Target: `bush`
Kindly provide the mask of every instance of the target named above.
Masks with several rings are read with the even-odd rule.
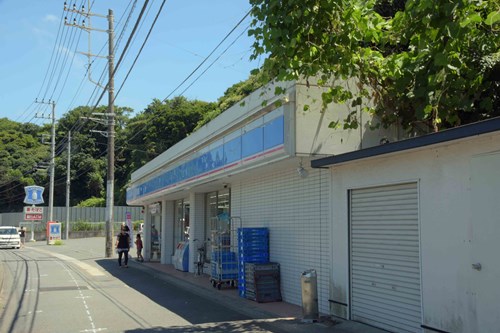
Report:
[[[133,228],[135,231],[139,231],[140,230],[140,226],[142,222],[143,223],[145,222],[142,220],[136,220],[138,221],[133,221]]]
[[[71,224],[70,229],[72,231],[87,231],[94,230],[94,229],[93,225],[95,224],[87,221],[78,221],[76,222]]]
[[[106,199],[104,198],[91,197],[91,198],[85,200],[81,202],[76,206],[78,207],[106,207]]]

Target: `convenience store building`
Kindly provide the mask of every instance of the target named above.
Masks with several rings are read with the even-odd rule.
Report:
[[[305,270],[316,269],[318,277],[319,311],[327,314],[331,312],[330,282],[332,249],[330,199],[331,171],[327,168],[310,168],[311,160],[379,145],[381,141],[397,139],[398,132],[382,129],[373,130],[374,122],[372,118],[345,105],[331,104],[325,112],[320,112],[323,88],[298,82],[286,82],[278,85],[287,92],[278,96],[274,94],[275,86],[271,85],[261,88],[227,110],[216,118],[133,173],[127,195],[127,204],[145,207],[144,243],[146,260],[157,261],[166,265],[173,264],[173,258],[177,245],[188,238],[189,245],[189,271],[194,273],[198,247],[210,238],[212,219],[222,214],[239,217],[243,227],[269,227],[270,247],[270,261],[280,263],[281,277],[281,292],[284,302],[301,305],[300,277]],[[329,128],[329,124],[345,119],[353,111],[361,123],[357,129]],[[153,225],[159,236],[152,240]],[[304,111],[306,104],[310,111]]]

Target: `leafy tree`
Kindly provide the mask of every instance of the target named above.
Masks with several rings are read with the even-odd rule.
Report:
[[[135,117],[131,119],[126,129],[126,138],[128,151],[123,152],[131,171],[138,169],[146,163],[189,135],[193,130],[204,114],[213,109],[213,104],[196,100],[192,101],[188,101],[185,97],[178,97],[164,102],[156,99],[142,112]]]
[[[435,130],[500,115],[500,0],[393,0],[287,0],[283,1],[251,0],[253,17],[252,28],[248,33],[255,37],[253,58],[268,54],[262,70],[279,80],[294,80],[302,77],[307,80],[313,76],[320,76],[319,84],[331,87],[322,95],[324,105],[332,102],[349,103],[353,106],[362,107],[362,98],[372,98],[376,107],[365,110],[378,113],[386,124],[398,122],[409,130],[422,126]],[[340,83],[349,79],[356,80],[357,89],[348,89]],[[347,125],[357,126],[355,117],[347,120]]]
[[[23,200],[25,196],[24,187],[30,185],[37,185],[44,186],[47,181],[47,173],[38,173],[35,167],[39,162],[48,161],[49,155],[49,147],[40,143],[38,138],[44,130],[36,125],[24,126],[3,117],[0,121],[0,211],[6,212],[20,210],[24,205]]]
[[[91,197],[91,198],[85,200],[81,202],[76,206],[78,207],[106,207],[106,199],[104,198]]]
[[[251,75],[247,80],[235,84],[226,90],[223,96],[219,98],[217,104],[211,105],[212,110],[203,114],[203,118],[198,123],[195,129],[196,130],[200,128],[231,107],[256,90],[269,81],[269,79],[263,71],[257,71],[256,73]]]
[[[107,137],[102,134],[107,132],[107,125],[89,121],[88,117],[98,118],[91,113],[107,113],[107,107],[101,106],[94,110],[88,106],[76,108],[70,111],[59,120],[57,130],[57,142],[61,145],[61,150],[65,148],[69,131],[72,130],[71,177],[71,185],[73,189],[71,193],[70,204],[74,205],[83,201],[90,197],[96,197],[105,198],[107,167]],[[129,114],[132,110],[127,107],[115,107],[115,145],[119,145],[125,141],[123,137]],[[56,174],[58,178],[55,193],[65,193],[65,183],[67,171],[67,151],[63,150],[56,160]],[[123,183],[116,175],[121,166],[119,156],[115,156],[115,192],[115,197]],[[65,195],[58,195],[54,200],[57,205],[65,205]]]

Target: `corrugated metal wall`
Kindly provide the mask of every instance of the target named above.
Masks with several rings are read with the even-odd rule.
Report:
[[[231,183],[231,216],[241,216],[243,227],[268,227],[270,231],[270,260],[279,263],[281,270],[281,290],[284,301],[298,305],[302,304],[300,279],[303,272],[308,269],[316,269],[318,276],[318,292],[320,312],[329,314],[329,247],[330,223],[328,218],[330,174],[328,170],[322,170],[318,169],[308,170],[309,174],[307,178],[301,178],[295,169],[290,170],[264,174],[257,178],[239,183]]]
[[[421,294],[419,242],[418,189],[416,182],[394,185],[352,190],[351,195],[351,238],[352,288],[351,315],[352,319],[394,332],[421,332]]]
[[[70,222],[76,222],[80,221],[87,222],[105,222],[106,208],[104,207],[70,207]],[[125,222],[126,218],[126,212],[130,212],[132,215],[132,221],[141,220],[143,219],[143,214],[141,213],[142,207],[116,206],[114,208],[114,222]],[[9,226],[16,226],[23,221],[23,212],[17,213],[6,213],[0,214],[0,225]],[[54,207],[53,214],[53,219],[56,221],[66,221],[66,207]],[[48,207],[44,207],[44,219],[40,222],[46,223],[48,219]]]

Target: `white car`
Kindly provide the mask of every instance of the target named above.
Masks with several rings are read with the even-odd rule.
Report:
[[[21,246],[21,239],[16,227],[12,226],[0,226],[0,248],[15,248],[19,249]]]

